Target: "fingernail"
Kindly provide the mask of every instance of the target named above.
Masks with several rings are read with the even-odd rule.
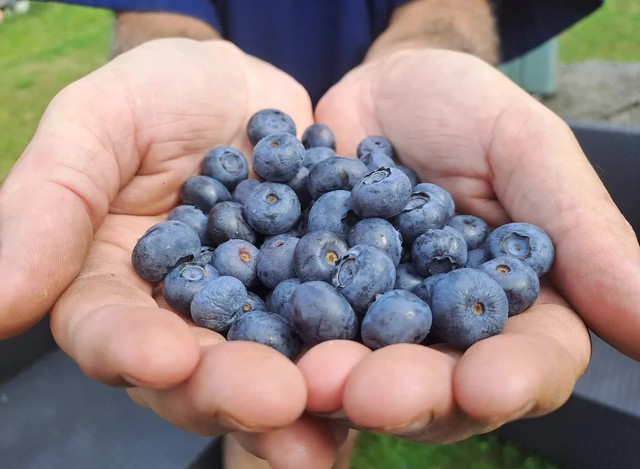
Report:
[[[423,432],[425,428],[433,421],[434,417],[433,412],[430,411],[409,422],[404,422],[400,424],[382,427],[383,432],[401,436],[411,436],[417,433]]]
[[[154,388],[155,386],[150,383],[147,383],[140,380],[126,373],[121,373],[120,378],[124,380],[124,381],[132,386],[136,387],[147,388]]]
[[[511,421],[519,419],[524,417],[531,412],[536,405],[536,401],[529,401],[527,404],[511,415],[507,420],[507,421]]]
[[[267,426],[249,425],[241,422],[227,413],[219,410],[216,414],[216,419],[219,425],[230,431],[257,432],[264,432],[274,429]]]

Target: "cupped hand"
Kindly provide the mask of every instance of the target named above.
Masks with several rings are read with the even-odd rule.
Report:
[[[540,226],[550,235],[556,246],[555,263],[539,300],[529,311],[509,319],[503,333],[476,344],[463,353],[444,347],[397,345],[371,352],[358,344],[338,342],[322,344],[310,350],[299,363],[309,386],[307,408],[317,413],[345,419],[354,426],[428,442],[450,442],[491,430],[510,420],[547,414],[565,402],[590,360],[590,339],[585,324],[614,346],[633,357],[640,358],[640,252],[634,232],[613,203],[566,124],[489,65],[468,55],[440,50],[403,51],[353,70],[328,92],[316,107],[315,120],[330,125],[336,133],[340,154],[353,155],[360,138],[376,133],[390,138],[402,162],[416,170],[422,180],[441,185],[453,194],[459,213],[476,214],[495,226],[510,221],[526,221]]]

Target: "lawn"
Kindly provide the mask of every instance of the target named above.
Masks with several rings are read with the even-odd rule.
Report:
[[[0,28],[0,182],[4,178],[32,135],[39,119],[47,104],[62,87],[106,62],[109,53],[112,18],[107,12],[54,4],[33,4],[30,13],[25,16],[8,18]],[[362,436],[352,466],[357,469],[502,468],[540,469],[557,467],[492,436],[477,437],[458,444],[444,447],[403,443],[397,439],[366,434]],[[636,0],[610,0],[605,8],[562,35],[560,43],[560,60],[572,62],[591,58],[626,61],[640,61],[640,2]]]

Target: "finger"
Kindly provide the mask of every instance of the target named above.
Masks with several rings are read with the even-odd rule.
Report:
[[[166,390],[156,390],[137,388],[128,391],[132,397],[178,427],[203,435],[216,435],[234,431],[262,432],[287,426],[299,418],[304,409],[306,394],[304,380],[294,364],[283,355],[268,347],[250,342],[236,341],[202,348],[202,357],[190,378],[182,384]]]

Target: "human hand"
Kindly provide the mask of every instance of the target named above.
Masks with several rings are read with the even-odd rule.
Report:
[[[423,179],[443,186],[453,194],[459,212],[479,215],[495,226],[510,221],[528,221],[542,227],[555,242],[556,256],[550,279],[536,304],[527,312],[509,319],[503,333],[474,345],[464,353],[440,346],[395,345],[371,352],[356,343],[326,343],[311,349],[299,363],[309,387],[307,409],[315,412],[343,414],[353,426],[427,442],[447,443],[490,430],[510,420],[547,414],[565,402],[590,359],[590,338],[583,322],[614,346],[635,358],[640,358],[640,317],[636,309],[640,298],[640,252],[635,234],[615,206],[566,124],[493,68],[472,56],[441,50],[403,51],[356,68],[326,94],[316,108],[316,121],[328,124],[336,132],[339,154],[354,155],[358,141],[369,134],[382,134],[392,141],[401,160]]]

